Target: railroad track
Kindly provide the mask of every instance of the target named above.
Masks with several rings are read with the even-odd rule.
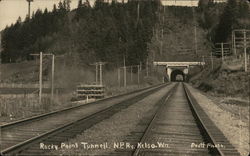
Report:
[[[1,132],[1,155],[37,155],[46,153],[50,151],[49,146],[47,150],[41,150],[39,145],[41,142],[45,144],[59,144],[66,141],[101,121],[110,117],[114,114],[122,110],[151,94],[167,86],[166,84],[162,84],[156,86],[150,87],[129,93],[105,99],[90,103],[53,112],[41,115],[18,121],[0,126]]]
[[[236,149],[231,144],[222,133],[209,118],[194,98],[189,90],[183,85],[179,84],[177,88],[175,89],[166,97],[159,102],[159,107],[151,118],[145,119],[137,126],[137,130],[131,132],[131,135],[127,136],[125,141],[123,142],[131,144],[130,148],[126,148],[118,149],[109,155],[125,155],[142,156],[146,155],[153,156],[161,155],[174,156],[219,156],[238,156],[240,155]]]

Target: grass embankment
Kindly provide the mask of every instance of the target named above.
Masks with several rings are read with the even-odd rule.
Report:
[[[39,105],[37,92],[34,94],[21,93],[17,95],[13,94],[8,96],[4,95],[0,96],[0,124],[16,120],[23,118],[32,116],[56,110],[75,105],[81,104],[83,103],[72,103],[71,100],[75,95],[72,93],[76,90],[76,86],[81,83],[84,84],[93,84],[93,81],[95,81],[95,68],[86,67],[82,68],[81,67],[65,66],[60,66],[60,60],[56,63],[55,78],[55,87],[63,88],[62,91],[64,93],[60,93],[55,92],[53,103],[51,103],[50,96],[49,94],[43,94],[43,104]],[[133,73],[131,78],[131,73],[127,70],[127,86],[123,88],[123,72],[121,72],[121,77],[120,88],[119,85],[117,75],[118,75],[117,70],[109,70],[105,69],[103,72],[103,82],[105,86],[105,96],[108,97],[117,95],[139,89],[140,88],[149,86],[160,82],[160,80],[154,77],[150,77],[144,78],[145,71],[141,71],[140,78],[140,85],[137,84],[137,73]],[[24,85],[29,82],[38,83],[38,65],[36,68],[30,67],[29,68],[28,64],[33,65],[35,61],[31,61],[31,62],[26,62],[15,64],[1,66],[4,72],[5,77],[2,80],[3,82],[8,83],[21,83]],[[50,81],[45,81],[46,80],[50,80],[50,74],[48,66],[47,66],[43,76],[44,77],[44,83],[50,84]],[[28,68],[22,70],[19,66],[24,67],[24,66]],[[30,75],[26,73],[32,72],[34,73]]]
[[[248,100],[250,93],[249,86],[250,76],[250,72],[244,72],[243,67],[243,60],[241,59],[237,59],[229,58],[221,65],[222,64],[217,64],[214,69],[215,70],[212,70],[208,68],[204,69],[202,73],[195,77],[190,80],[193,85],[203,91],[215,96],[240,98],[243,99]]]
[[[28,117],[34,116],[40,114],[56,110],[71,106],[73,105],[72,103],[68,102],[72,96],[69,92],[68,94],[59,95],[55,95],[55,97],[53,103],[51,103],[50,96],[44,95],[43,99],[42,100],[42,104],[39,104],[37,95],[25,95],[27,96],[19,95],[15,95],[1,96],[0,99],[0,124],[2,124],[13,121]]]
[[[74,106],[86,103],[86,101],[85,100],[80,102],[72,102],[71,99],[75,96],[71,93],[66,93],[68,94],[62,94],[55,96],[53,103],[51,103],[50,96],[51,95],[45,95],[47,96],[42,99],[42,104],[39,104],[37,95],[17,95],[1,96],[0,99],[0,124],[2,124],[13,121],[28,117],[29,117],[56,110],[62,109],[67,107]],[[109,97],[129,92],[140,89],[141,88],[151,86],[147,83],[144,83],[139,86],[137,85],[130,85],[126,87],[108,86],[106,89],[106,97]],[[89,99],[89,102],[93,101],[93,99]]]

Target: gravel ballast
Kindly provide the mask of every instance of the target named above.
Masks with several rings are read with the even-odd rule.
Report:
[[[60,154],[67,155],[104,155],[115,151],[115,148],[112,147],[115,142],[121,142],[126,139],[126,138],[132,131],[136,129],[136,126],[145,116],[152,115],[152,111],[155,111],[155,106],[158,100],[159,100],[175,85],[172,84],[143,99],[118,113],[117,113],[108,119],[101,122],[95,125],[81,134],[65,143],[66,144],[71,144],[78,143],[79,146],[77,148],[65,149],[60,149],[57,151],[53,151],[53,154],[60,155]],[[104,149],[100,148],[88,149],[84,148],[81,142],[92,144],[98,144],[107,143],[109,148]]]
[[[224,110],[219,107],[210,99],[206,96],[201,93],[196,89],[188,85],[188,87],[197,101],[204,110],[207,113],[210,118],[223,133],[227,138],[236,148],[240,153],[243,156],[247,156],[249,153],[249,122],[245,122],[241,119],[229,112]],[[246,110],[249,107],[245,107]]]

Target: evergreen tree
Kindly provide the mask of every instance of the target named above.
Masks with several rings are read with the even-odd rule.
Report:
[[[216,32],[214,40],[214,42],[226,42],[226,41],[230,36],[232,31],[235,27],[237,24],[237,17],[238,13],[237,4],[236,0],[228,0],[227,4],[223,12],[223,13],[220,18],[220,21],[217,28],[215,32]]]
[[[249,6],[248,2],[244,0],[240,0],[239,3],[238,7],[239,7],[238,11],[239,9],[239,18],[250,18],[249,7]]]
[[[78,8],[82,7],[82,4],[83,6],[82,0],[79,0],[78,3]]]

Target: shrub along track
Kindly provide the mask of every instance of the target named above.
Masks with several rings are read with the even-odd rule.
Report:
[[[6,155],[12,155],[16,154],[21,155],[36,154],[34,155],[42,154],[49,151],[39,149],[39,143],[57,144],[71,138],[101,121],[124,109],[149,95],[154,93],[162,88],[166,86],[165,84],[163,85],[159,85],[143,89],[129,93],[113,97],[90,103],[53,112],[18,121],[0,126],[1,132],[1,154]]]
[[[151,156],[160,155],[165,155],[169,156],[176,155],[195,156],[206,155],[235,156],[240,155],[236,149],[231,144],[222,133],[209,118],[196,101],[190,91],[185,86],[179,85],[176,90],[173,90],[167,98],[161,100],[161,106],[157,110],[152,119],[144,120],[137,127],[138,129],[134,131],[123,141],[132,145],[130,146],[125,146],[116,150],[117,151],[109,154],[111,155],[153,155]]]

